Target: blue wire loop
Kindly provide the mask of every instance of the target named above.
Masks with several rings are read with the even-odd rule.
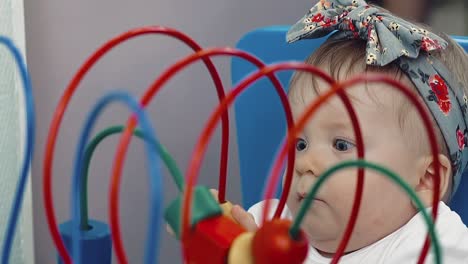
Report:
[[[148,229],[145,250],[145,263],[149,264],[156,263],[159,249],[160,235],[160,228],[162,224],[163,210],[163,198],[162,193],[163,187],[163,183],[161,175],[161,169],[158,152],[155,147],[156,137],[149,118],[146,112],[141,108],[139,104],[129,93],[121,91],[107,93],[98,101],[88,116],[77,146],[72,183],[72,211],[73,233],[72,250],[74,262],[80,264],[81,246],[77,241],[81,234],[80,225],[80,199],[81,181],[83,166],[83,161],[85,148],[89,140],[92,129],[98,117],[105,107],[114,101],[119,101],[127,105],[134,113],[137,117],[142,130],[145,136],[145,145],[148,170],[150,178],[150,197]]]
[[[0,36],[0,43],[6,46],[13,56],[18,67],[24,90],[24,95],[26,110],[26,139],[22,166],[14,197],[13,204],[8,221],[6,232],[4,239],[2,252],[3,252],[1,264],[8,264],[16,228],[20,211],[21,209],[26,184],[31,167],[31,161],[33,152],[35,133],[35,116],[33,95],[31,82],[25,62],[19,49],[14,44],[12,40],[4,36]]]

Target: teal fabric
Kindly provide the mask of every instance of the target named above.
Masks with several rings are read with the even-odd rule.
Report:
[[[369,5],[363,0],[322,0],[309,10],[307,14],[289,29],[286,40],[290,43],[303,39],[319,38],[336,31],[330,38],[337,40],[350,39],[357,39],[366,41],[366,58],[362,58],[368,65],[383,66],[394,62],[411,80],[426,104],[438,126],[444,138],[453,167],[453,195],[459,186],[462,174],[468,163],[468,137],[467,100],[462,84],[454,80],[456,80],[443,64],[430,54],[431,51],[443,51],[447,46],[447,42],[440,37],[416,25],[395,16],[381,9]]]
[[[6,217],[10,212],[15,189],[19,176],[21,157],[21,142],[20,133],[19,106],[21,85],[15,62],[12,56],[3,46],[0,50],[0,150],[0,215],[4,216],[0,218],[0,239],[5,236],[8,217]],[[13,25],[13,0],[0,1],[0,34],[11,37],[15,33]],[[16,236],[12,250],[10,261],[12,263],[25,263],[23,252],[23,233],[21,221],[17,228]]]
[[[447,43],[442,38],[411,23],[382,11],[375,7],[369,6],[364,0],[322,0],[312,7],[306,15],[291,27],[287,35],[287,41],[291,43],[302,39],[323,37],[336,30],[338,32],[332,36],[338,39],[362,39],[367,41],[367,64],[383,66],[394,61],[399,57],[418,58],[420,50],[427,51],[437,50],[446,47]]]

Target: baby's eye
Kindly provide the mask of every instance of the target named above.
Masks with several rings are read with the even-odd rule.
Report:
[[[333,146],[336,150],[344,152],[349,150],[355,147],[356,146],[352,143],[346,140],[342,139],[335,139],[333,143]]]
[[[296,141],[296,149],[297,151],[301,151],[305,150],[307,146],[307,142],[303,139],[301,138],[297,138]]]

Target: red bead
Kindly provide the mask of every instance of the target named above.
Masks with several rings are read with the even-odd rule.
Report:
[[[309,246],[305,234],[301,231],[297,239],[293,239],[289,233],[292,222],[288,220],[280,219],[275,219],[265,223],[256,233],[253,240],[253,253],[256,264],[282,264],[286,263],[291,264],[299,264],[303,263],[307,255]]]
[[[202,220],[195,227],[183,240],[184,246],[186,250],[188,260],[188,264],[224,264],[226,263],[230,247],[232,243],[238,236],[246,231],[243,227],[238,224],[224,215],[220,215]]]

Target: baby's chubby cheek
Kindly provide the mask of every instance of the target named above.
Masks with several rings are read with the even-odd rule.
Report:
[[[366,170],[366,176],[359,214],[351,240],[348,245],[347,251],[352,251],[371,244],[394,231],[406,223],[415,213],[405,194],[390,181],[381,176]],[[340,172],[326,181],[317,194],[312,204],[308,209],[301,226],[303,230],[307,235],[311,245],[324,252],[334,252],[342,238],[343,233],[346,228],[354,201],[357,175],[355,170]],[[304,203],[304,199],[317,179],[314,175],[294,175],[287,202],[288,207],[295,218]]]

